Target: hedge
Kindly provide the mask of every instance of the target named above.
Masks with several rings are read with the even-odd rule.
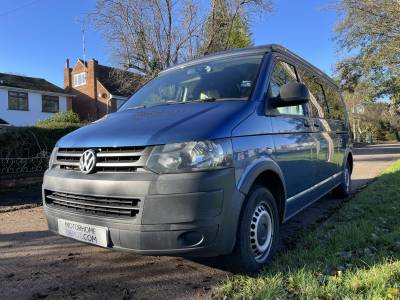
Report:
[[[68,112],[55,114],[50,118],[46,120],[40,121],[35,126],[25,127],[13,127],[13,126],[3,129],[0,133],[0,158],[33,157],[38,157],[50,152],[58,140],[63,136],[72,131],[86,124],[79,119],[79,117],[74,113]]]

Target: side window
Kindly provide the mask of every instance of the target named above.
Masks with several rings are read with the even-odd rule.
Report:
[[[270,98],[273,98],[279,96],[279,91],[281,86],[287,83],[292,82],[297,82],[297,78],[296,73],[294,67],[285,62],[280,61],[275,64],[274,69],[271,76],[269,88],[269,94]],[[302,115],[306,114],[304,112],[303,105],[296,105],[298,106],[280,107],[275,110],[281,114]]]
[[[24,92],[10,91],[8,91],[8,109],[11,110],[20,110],[27,111],[29,110],[28,97],[28,93]]]
[[[308,71],[302,68],[298,69],[300,75],[301,81],[308,87],[310,94],[310,101],[309,106],[312,117],[325,118],[329,115],[329,109],[326,101],[323,87],[314,75]]]
[[[330,85],[326,84],[324,87],[325,92],[329,108],[330,113],[329,116],[330,119],[340,120],[344,120],[344,105],[341,99],[338,89]]]
[[[58,96],[42,95],[42,112],[48,112],[52,113],[59,112],[59,98]]]

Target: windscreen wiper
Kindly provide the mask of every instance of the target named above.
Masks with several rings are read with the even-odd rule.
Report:
[[[166,103],[171,104],[183,104],[188,103],[205,102],[213,102],[219,99],[215,98],[216,97],[210,97],[208,98],[202,99],[198,99],[186,101],[169,101]]]
[[[214,97],[210,97],[208,98],[195,100],[193,101],[206,102],[213,102],[218,100],[218,99]]]
[[[183,101],[169,100],[163,103],[161,103],[154,105],[149,106],[151,107],[161,106],[163,105],[182,104],[196,103],[203,102],[214,102],[222,99],[224,98],[222,98],[208,97],[210,98],[198,99],[187,101]],[[142,108],[146,108],[148,106],[144,105],[140,105],[132,107],[126,109],[129,110]]]
[[[144,105],[138,105],[136,106],[127,108],[126,110],[131,110],[135,109],[146,108],[146,106]]]
[[[202,102],[213,102],[219,99],[215,98],[210,98],[212,97],[204,99],[199,99],[187,101],[182,101],[170,100],[163,103],[157,104],[158,105],[154,105],[151,107],[164,105],[181,104],[195,103]]]

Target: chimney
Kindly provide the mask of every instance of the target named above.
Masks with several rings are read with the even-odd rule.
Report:
[[[64,88],[67,92],[71,92],[72,85],[71,78],[71,74],[72,70],[70,67],[69,63],[69,59],[67,58],[65,62],[64,77]],[[68,111],[72,110],[72,97],[67,96],[67,109]]]
[[[64,87],[67,91],[71,91],[70,90],[72,86],[71,77],[71,71],[72,71],[69,64],[69,59],[67,58],[65,62],[64,77]]]
[[[98,61],[92,58],[92,59],[88,61],[87,66],[87,82],[90,86],[94,87],[93,88],[91,96],[95,99],[94,100],[96,115],[96,119],[99,118],[99,106],[97,94],[97,76],[96,72]]]

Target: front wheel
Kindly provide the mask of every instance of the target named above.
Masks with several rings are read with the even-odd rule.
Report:
[[[335,195],[340,198],[346,198],[350,195],[351,191],[351,168],[349,162],[347,162],[343,170],[342,177],[340,185],[335,188],[334,191],[334,195]]]
[[[258,272],[264,265],[268,263],[275,252],[279,239],[279,215],[275,199],[268,189],[259,185],[255,185],[251,190],[246,198],[243,210],[240,219],[238,229],[236,246],[233,252],[228,258],[231,267],[236,270],[248,273]]]

